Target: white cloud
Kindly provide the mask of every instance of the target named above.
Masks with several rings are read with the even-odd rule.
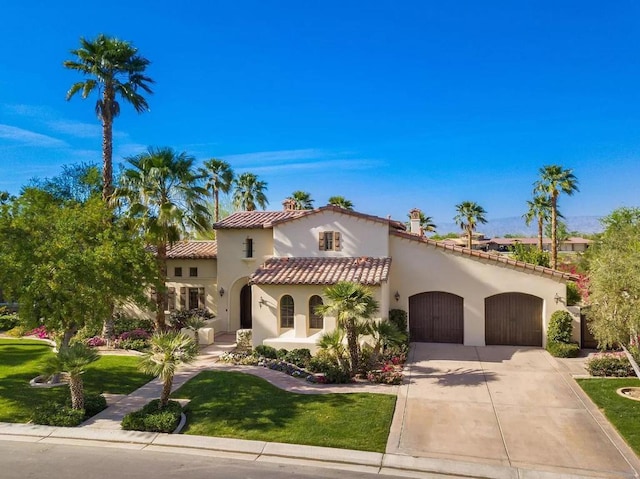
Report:
[[[296,161],[308,159],[315,159],[327,156],[327,152],[319,149],[300,149],[298,150],[287,150],[247,153],[245,154],[228,155],[221,157],[226,161],[230,162],[233,166],[241,166],[244,164],[253,164],[277,161],[283,162],[290,161]]]
[[[53,131],[80,138],[102,138],[102,126],[98,123],[87,123],[70,120],[53,120],[46,123]]]
[[[6,139],[22,143],[29,146],[46,147],[64,147],[68,146],[66,142],[56,138],[31,131],[8,125],[0,124],[0,139]]]
[[[362,159],[345,159],[341,160],[326,160],[310,162],[292,163],[286,163],[275,165],[263,166],[259,166],[251,168],[251,172],[258,173],[292,173],[298,171],[307,171],[320,170],[324,171],[347,170],[364,170],[382,167],[384,165],[382,161]]]

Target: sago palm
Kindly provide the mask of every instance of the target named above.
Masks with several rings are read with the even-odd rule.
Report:
[[[258,179],[256,175],[252,173],[243,173],[235,180],[234,195],[233,201],[235,207],[243,211],[254,211],[259,207],[264,210],[268,202],[265,192],[267,189],[267,183]]]
[[[107,202],[113,191],[113,170],[112,163],[113,141],[113,122],[120,112],[119,99],[131,104],[138,113],[149,110],[146,99],[140,94],[139,89],[151,95],[152,91],[149,85],[154,81],[144,74],[150,61],[138,54],[138,50],[131,43],[101,34],[94,40],[80,39],[80,48],[70,51],[77,59],[63,62],[65,67],[79,72],[88,79],[73,84],[65,96],[69,100],[79,92],[84,100],[97,89],[99,95],[95,108],[96,113],[102,124],[103,133],[102,144],[103,168],[103,199]]]
[[[467,246],[470,250],[472,247],[472,243],[473,233],[476,229],[477,224],[484,224],[488,222],[485,217],[486,213],[483,207],[474,202],[465,201],[455,206],[457,213],[453,220],[467,233]]]
[[[215,221],[218,222],[220,218],[219,197],[220,192],[226,194],[230,192],[234,178],[234,172],[228,163],[224,161],[214,158],[204,162],[204,167],[199,169],[200,174],[205,180],[205,188],[213,195],[214,201],[214,211]]]
[[[99,356],[97,352],[79,341],[69,346],[61,347],[57,354],[49,359],[45,367],[47,373],[51,374],[63,372],[68,376],[71,401],[73,409],[84,409],[84,388],[82,376],[86,370],[88,365],[98,360]]]
[[[179,365],[193,362],[198,354],[194,340],[182,333],[174,331],[168,331],[166,332],[157,332],[151,337],[150,342],[151,349],[140,358],[139,369],[143,372],[160,378],[163,384],[159,406],[160,410],[167,405],[171,391],[175,374]]]
[[[545,195],[535,195],[533,200],[527,200],[528,210],[523,216],[526,225],[529,226],[534,219],[537,221],[538,239],[538,249],[543,252],[543,241],[544,223],[549,221],[551,213],[551,200]]]
[[[206,190],[197,185],[198,177],[194,174],[193,167],[194,158],[183,152],[178,153],[170,148],[149,148],[147,152],[127,159],[128,167],[123,172],[119,187],[115,194],[116,199],[124,210],[124,215],[142,231],[149,244],[156,248],[160,285],[165,286],[167,279],[167,250],[174,243],[195,230],[204,230],[210,227],[210,214],[205,205]],[[165,319],[164,308],[166,292],[162,286],[157,293],[156,329],[165,330]]]
[[[316,311],[325,316],[333,316],[336,320],[337,327],[345,331],[351,364],[351,375],[355,374],[358,370],[359,354],[358,329],[363,322],[370,321],[378,310],[379,306],[370,289],[361,284],[346,281],[342,281],[324,289],[324,295],[327,300],[325,304],[317,307]]]
[[[540,178],[534,185],[534,194],[540,194],[548,196],[551,202],[551,246],[552,268],[557,269],[558,262],[557,258],[558,202],[559,195],[562,193],[572,196],[574,192],[579,191],[578,186],[578,181],[571,169],[566,169],[559,165],[547,165],[540,168],[539,172]]]

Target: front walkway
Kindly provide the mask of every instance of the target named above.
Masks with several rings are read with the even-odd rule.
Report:
[[[582,364],[579,360],[563,363],[554,359],[544,349],[503,346],[469,347],[448,344],[414,343],[407,371],[408,381],[401,387],[386,452],[428,458],[473,462],[481,464],[585,475],[604,478],[621,478],[636,477],[640,467],[638,459],[590,401],[571,377],[571,372],[581,372]]]

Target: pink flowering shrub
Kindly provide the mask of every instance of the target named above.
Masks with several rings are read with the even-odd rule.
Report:
[[[624,352],[608,352],[606,353],[598,353],[591,357],[587,362],[587,369],[592,376],[607,377],[631,377],[636,375],[631,365]]]
[[[122,333],[118,338],[118,339],[122,341],[127,340],[136,340],[140,339],[145,340],[150,338],[150,333],[143,329],[138,328],[133,330]]]
[[[90,347],[95,347],[104,346],[107,342],[102,338],[98,336],[93,337],[86,340],[86,344]]]
[[[393,362],[385,362],[381,369],[377,370],[369,371],[367,374],[367,378],[370,382],[386,384],[395,384],[393,385],[401,384],[403,380],[403,376],[401,368],[393,364]]]
[[[48,333],[44,325],[42,325],[26,333],[27,336],[35,336],[41,339],[48,339],[49,337]]]

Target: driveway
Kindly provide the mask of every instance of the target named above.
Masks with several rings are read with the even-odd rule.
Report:
[[[386,452],[430,458],[482,463],[489,465],[601,477],[637,477],[638,460],[579,388],[564,365],[542,349],[505,346],[471,347],[451,344],[414,343],[408,363],[409,381],[400,389],[397,406]]]

